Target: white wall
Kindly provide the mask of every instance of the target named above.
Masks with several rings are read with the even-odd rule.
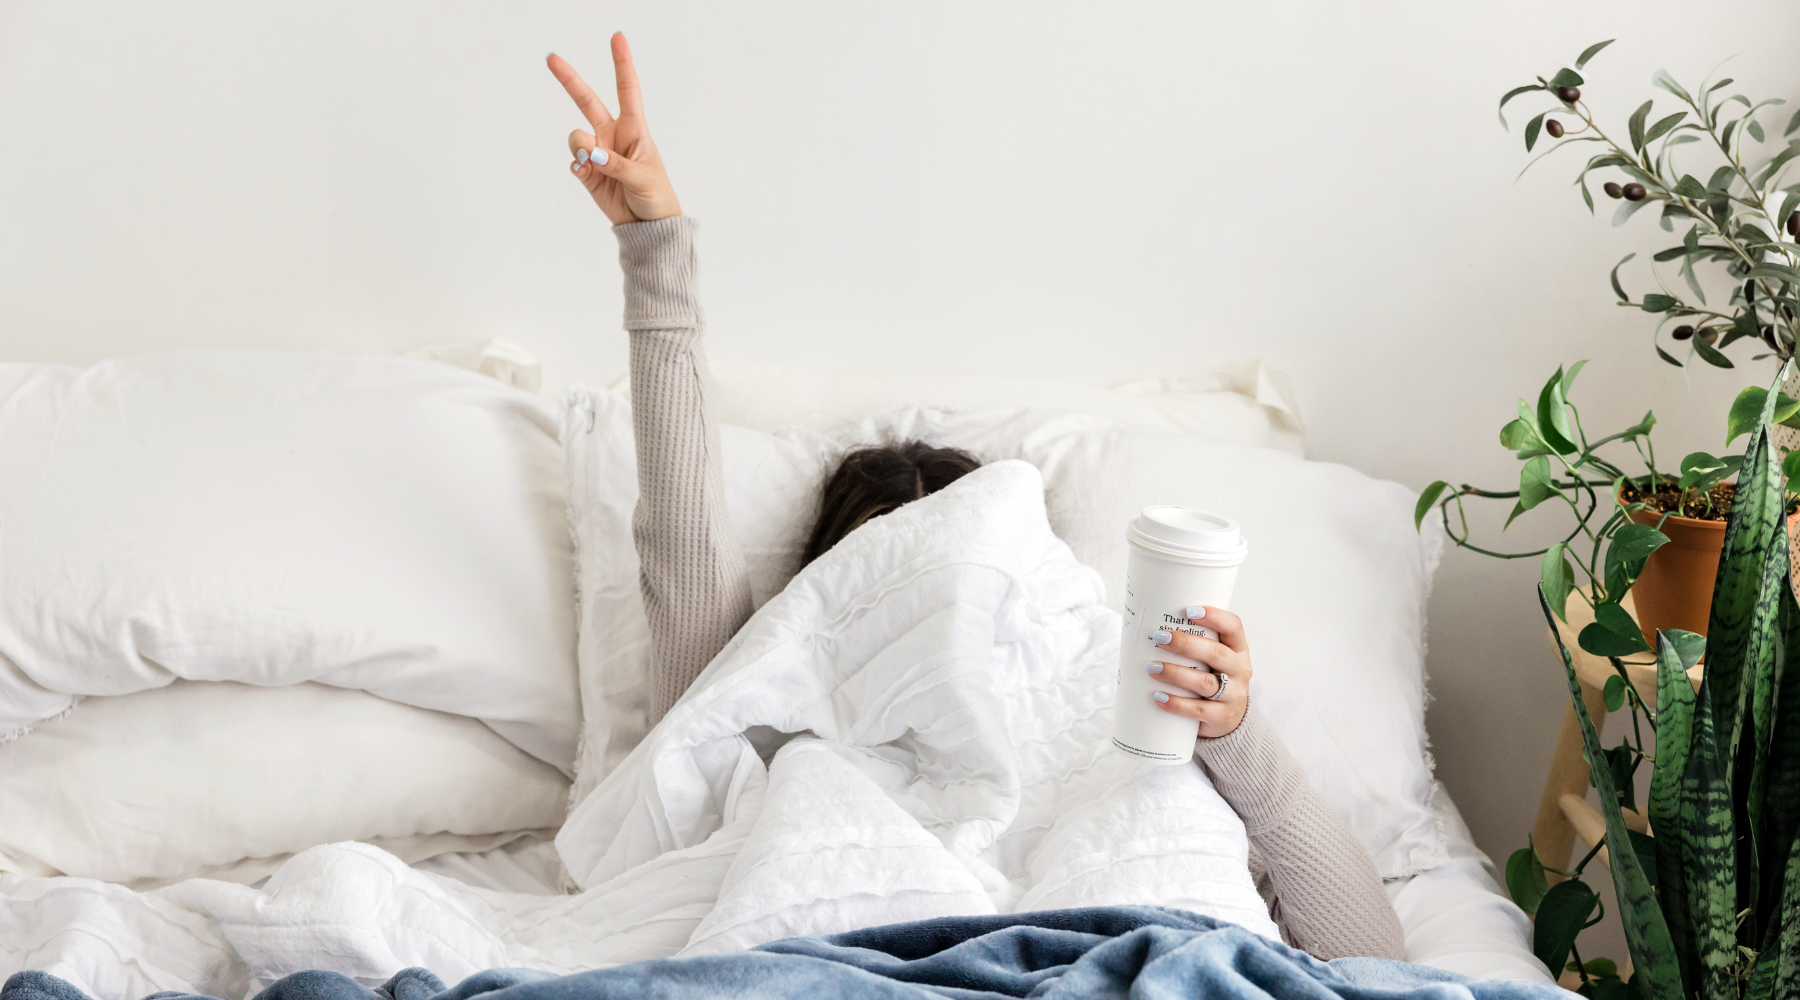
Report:
[[[1207,4],[564,2],[88,3],[0,0],[0,360],[71,360],[178,347],[306,345],[378,351],[504,335],[543,357],[552,382],[614,378],[624,367],[617,271],[605,222],[567,175],[566,132],[582,123],[540,62],[554,48],[601,83],[609,31],[629,31],[643,72],[650,118],[688,212],[705,219],[704,264],[714,359],[826,370],[1013,372],[1106,382],[1259,354],[1298,378],[1317,456],[1417,486],[1438,477],[1504,484],[1516,471],[1494,433],[1561,361],[1594,358],[1577,391],[1589,428],[1619,426],[1655,408],[1663,456],[1721,444],[1725,402],[1766,368],[1681,373],[1653,359],[1643,314],[1615,308],[1604,273],[1622,254],[1666,245],[1647,217],[1618,231],[1588,217],[1570,184],[1573,161],[1548,163],[1520,182],[1522,101],[1509,134],[1493,118],[1499,94],[1607,36],[1621,40],[1592,64],[1587,99],[1614,129],[1646,97],[1657,66],[1692,82],[1723,58],[1752,94],[1800,96],[1800,68],[1791,57],[1800,8],[1785,2],[1426,2]],[[1485,848],[1499,856],[1524,842],[1565,694],[1532,603],[1533,568],[1450,553],[1432,611],[1432,729],[1439,769]]]

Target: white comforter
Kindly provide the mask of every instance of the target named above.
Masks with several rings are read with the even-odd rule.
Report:
[[[1276,934],[1248,877],[1244,827],[1195,768],[1151,765],[1106,750],[1120,619],[1105,607],[1102,583],[1049,531],[1038,470],[1018,461],[988,465],[936,495],[874,521],[803,572],[740,632],[663,722],[572,814],[556,844],[581,894],[546,898],[485,891],[412,869],[368,845],[334,845],[300,853],[259,889],[198,879],[146,894],[88,880],[0,877],[0,973],[41,967],[102,996],[133,997],[168,988],[236,997],[290,971],[323,966],[368,979],[423,964],[450,981],[487,966],[522,966],[562,972],[647,958],[738,949],[784,936],[944,915],[1124,903],[1180,906]],[[780,733],[793,734],[766,765],[756,749],[781,743]]]

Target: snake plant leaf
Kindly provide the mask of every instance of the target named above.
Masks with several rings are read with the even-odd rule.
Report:
[[[1785,526],[1783,478],[1775,462],[1772,444],[1762,463],[1767,489],[1774,493],[1773,524],[1767,527],[1771,541],[1766,551],[1759,597],[1752,616],[1752,629],[1744,668],[1749,684],[1746,696],[1750,731],[1742,735],[1750,743],[1739,752],[1751,762],[1750,782],[1743,801],[1749,829],[1759,841],[1767,832],[1764,823],[1773,727],[1776,719],[1778,675],[1785,661],[1785,604],[1794,600],[1789,579],[1790,561]],[[1785,862],[1785,849],[1767,860],[1779,867]],[[1760,847],[1756,858],[1761,868],[1764,856]],[[1761,436],[1768,438],[1766,427]]]
[[[1713,707],[1716,702],[1706,676],[1695,699],[1692,742],[1682,780],[1682,874],[1702,1000],[1738,1000],[1732,969],[1738,959],[1737,916],[1738,908],[1736,821],[1733,798],[1714,723]]]
[[[1648,834],[1633,830],[1628,830],[1630,840],[1635,854],[1649,884],[1654,888],[1660,885],[1659,867],[1657,860],[1655,838]]]
[[[1775,588],[1782,581],[1769,579],[1772,568],[1767,554],[1775,534],[1782,530],[1783,491],[1768,430],[1779,394],[1768,394],[1740,468],[1733,509],[1726,527],[1709,620],[1707,680],[1713,702],[1711,712],[1718,740],[1718,757],[1729,779],[1732,775],[1741,733],[1739,704],[1746,694],[1745,684],[1756,683],[1758,659],[1774,654],[1768,643],[1755,641],[1759,615],[1766,623],[1775,609]]]
[[[1600,903],[1598,895],[1580,879],[1568,879],[1552,886],[1539,904],[1533,928],[1533,952],[1552,972],[1563,968],[1575,939]]]
[[[1765,922],[1763,938],[1767,941],[1767,922],[1774,917],[1767,904],[1785,898],[1781,882],[1786,878],[1800,828],[1800,610],[1789,587],[1781,587],[1779,625],[1782,638],[1774,717],[1766,752],[1766,785],[1758,847],[1761,882],[1758,898],[1766,902],[1757,915]],[[1789,905],[1784,902],[1778,912],[1785,912]]]
[[[1609,768],[1604,767],[1592,767],[1606,829],[1605,837],[1621,924],[1637,971],[1633,978],[1639,994],[1647,1000],[1684,1000],[1685,993],[1670,931],[1628,835]],[[1598,762],[1604,759],[1598,733],[1585,707],[1583,687],[1575,671],[1571,655],[1556,630],[1553,615],[1540,590],[1540,605],[1546,621],[1556,638],[1573,707],[1589,760]]]
[[[1774,971],[1770,992],[1771,1000],[1800,1000],[1800,840],[1796,840],[1783,867],[1785,887],[1777,919],[1771,922],[1763,952],[1759,959],[1758,973],[1772,951]]]
[[[1657,869],[1663,876],[1656,890],[1675,948],[1674,955],[1686,996],[1694,996],[1699,988],[1699,971],[1692,945],[1683,863],[1686,829],[1682,821],[1683,781],[1692,742],[1696,696],[1687,676],[1682,649],[1677,636],[1694,637],[1693,633],[1671,630],[1658,632],[1657,712],[1655,717],[1656,753],[1647,809],[1651,826],[1656,832]]]

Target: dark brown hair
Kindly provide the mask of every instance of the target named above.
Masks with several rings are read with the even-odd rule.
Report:
[[[802,566],[809,564],[863,523],[937,491],[979,467],[981,462],[961,449],[934,447],[916,439],[896,446],[860,449],[846,455],[824,486],[818,519],[803,552]]]

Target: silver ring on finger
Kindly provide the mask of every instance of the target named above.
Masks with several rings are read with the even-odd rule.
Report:
[[[1228,675],[1215,672],[1215,676],[1218,682],[1217,688],[1213,694],[1204,696],[1205,700],[1217,701],[1221,699],[1227,688],[1230,679]]]

